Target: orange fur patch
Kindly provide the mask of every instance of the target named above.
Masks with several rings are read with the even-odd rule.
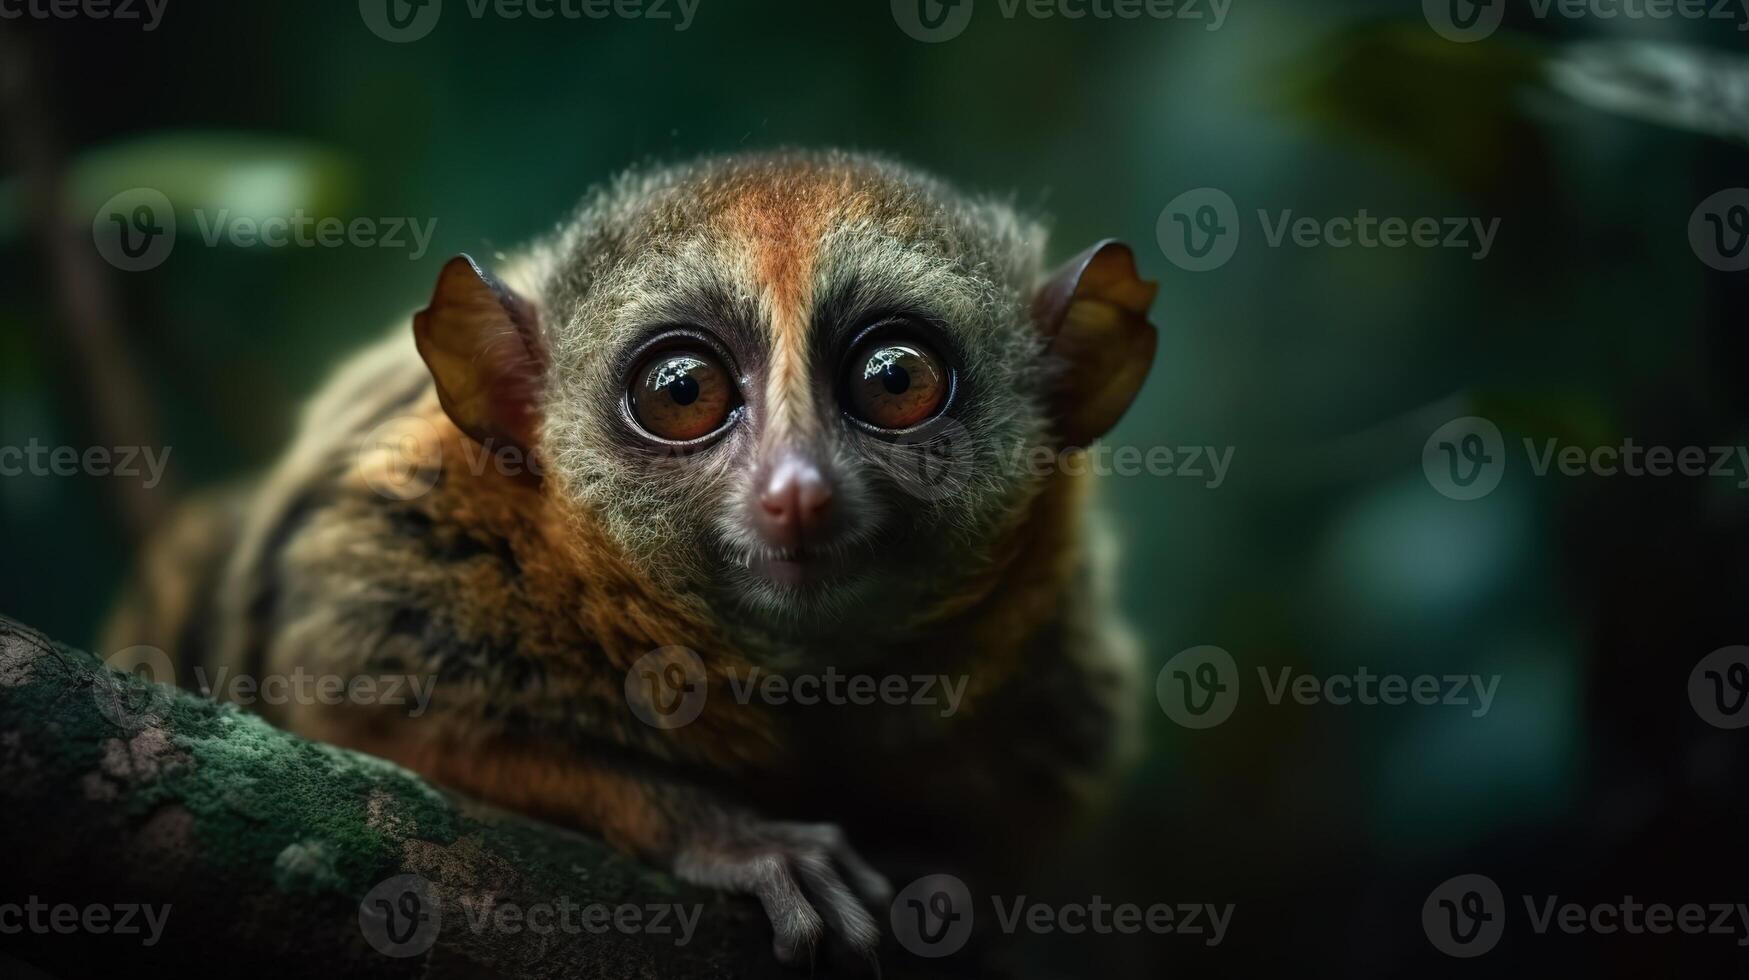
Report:
[[[748,258],[770,329],[771,362],[767,381],[768,439],[802,435],[814,422],[809,394],[808,345],[813,300],[813,285],[820,248],[829,229],[868,208],[868,199],[848,171],[778,170],[757,174],[727,193],[722,215],[723,229]]]
[[[582,683],[602,702],[622,705],[624,675],[640,657],[660,647],[679,646],[694,650],[703,661],[712,693],[701,716],[689,725],[663,733],[656,744],[632,717],[600,719],[604,724],[628,724],[627,738],[669,758],[701,762],[730,771],[775,763],[778,742],[767,713],[739,706],[727,693],[728,678],[746,673],[750,664],[724,640],[703,601],[679,595],[657,583],[624,555],[592,516],[545,484],[501,469],[447,417],[431,392],[405,417],[407,440],[390,440],[391,449],[357,456],[349,481],[362,496],[384,486],[385,454],[444,470],[440,483],[413,481],[407,505],[427,515],[436,527],[459,529],[478,541],[503,541],[520,573],[508,579],[494,563],[454,562],[417,570],[424,579],[441,578],[445,617],[464,636],[513,644],[525,657],[542,662],[553,682]],[[350,543],[361,535],[345,524],[336,530]]]

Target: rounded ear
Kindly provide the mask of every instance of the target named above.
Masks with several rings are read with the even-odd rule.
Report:
[[[481,268],[470,256],[463,254],[450,259],[441,270],[430,304],[414,316],[415,343],[435,382],[440,403],[451,420],[470,437],[487,447],[513,445],[526,451],[533,447],[540,420],[539,396],[547,358],[534,306]]]
[[[1157,343],[1157,330],[1146,316],[1158,290],[1158,284],[1140,279],[1130,247],[1114,240],[1104,240],[1072,259],[1046,280],[1036,293],[1031,307],[1035,322],[1049,341],[1047,354],[1056,369],[1049,398],[1058,433],[1067,447],[1084,447],[1111,429],[1128,409],[1149,374]]]

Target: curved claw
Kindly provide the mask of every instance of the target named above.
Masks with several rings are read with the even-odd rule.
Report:
[[[878,918],[870,912],[890,902],[892,892],[887,880],[851,849],[841,829],[831,824],[760,823],[751,820],[727,833],[719,832],[686,848],[674,861],[676,875],[692,883],[753,895],[759,899],[773,928],[773,954],[787,966],[809,962],[830,934],[878,976],[880,972],[877,954],[882,934]]]

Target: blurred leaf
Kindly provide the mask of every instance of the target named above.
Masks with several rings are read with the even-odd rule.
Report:
[[[1665,44],[1642,42],[1592,42],[1570,45],[1550,60],[1546,68],[1550,86],[1586,106],[1670,127],[1714,135],[1749,144],[1749,60],[1740,56]]]
[[[1373,23],[1338,32],[1289,64],[1278,82],[1288,106],[1311,121],[1338,134],[1376,145],[1467,191],[1490,191],[1524,183],[1527,174],[1541,170],[1522,165],[1527,154],[1541,161],[1544,139],[1515,106],[1522,90],[1541,81],[1541,56],[1535,48],[1501,37],[1481,44],[1454,44],[1421,26]]]
[[[1476,393],[1471,397],[1472,413],[1488,418],[1507,431],[1541,439],[1556,438],[1564,444],[1591,447],[1617,443],[1623,436],[1621,424],[1614,416],[1605,400],[1592,393],[1552,391],[1516,392],[1490,390]]]
[[[180,220],[200,210],[213,217],[226,210],[229,218],[291,217],[298,211],[317,217],[341,214],[355,196],[358,183],[353,163],[340,153],[315,143],[224,133],[180,132],[157,134],[87,151],[71,162],[68,205],[75,216],[94,215],[115,193],[143,186],[161,191],[173,204]],[[0,184],[0,242],[21,233],[21,183],[16,179]],[[199,234],[199,223],[179,220],[179,230],[186,235]]]

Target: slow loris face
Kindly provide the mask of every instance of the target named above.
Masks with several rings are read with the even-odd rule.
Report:
[[[884,162],[834,153],[736,158],[625,178],[588,200],[574,221],[536,251],[522,281],[528,302],[496,286],[489,295],[509,313],[473,358],[504,378],[472,378],[474,392],[518,386],[528,406],[489,410],[466,431],[505,429],[534,445],[554,491],[574,501],[657,580],[704,598],[726,616],[781,635],[859,627],[891,634],[978,570],[1045,480],[1032,450],[1066,446],[1060,388],[1078,366],[1053,357],[1055,336],[1070,307],[1082,309],[1078,272],[1064,284],[1041,283],[1043,232],[1000,204],[967,200],[936,182]],[[450,301],[441,282],[420,337],[442,391],[446,375],[434,358],[444,309],[490,306],[462,275]],[[1152,355],[1153,328],[1137,315],[1147,340],[1140,373]],[[453,417],[466,397],[445,398]]]
[[[556,279],[544,294],[553,353],[543,450],[562,480],[646,566],[777,623],[804,627],[817,618],[903,617],[924,594],[948,585],[1005,515],[1027,496],[1028,478],[996,463],[997,448],[1032,445],[1045,436],[1040,366],[1043,340],[1025,311],[1039,270],[1042,235],[1001,208],[962,203],[937,188],[861,160],[757,159],[706,175],[672,170],[614,188],[585,210],[581,231],[556,244]]]

